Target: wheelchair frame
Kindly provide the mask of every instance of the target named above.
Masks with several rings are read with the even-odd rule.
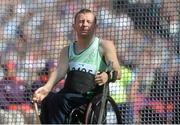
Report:
[[[104,115],[106,110],[107,103],[108,101],[111,105],[114,111],[116,116],[117,124],[122,124],[121,112],[120,111],[116,103],[113,98],[109,95],[108,86],[108,84],[107,84],[105,85],[104,86],[103,93],[95,95],[89,103],[73,109],[70,114],[68,118],[68,124],[103,124],[101,123],[105,124],[106,123],[106,119],[104,119]],[[96,112],[95,107],[96,109],[99,105],[100,107],[100,108],[98,112]],[[75,119],[77,120],[74,120]]]

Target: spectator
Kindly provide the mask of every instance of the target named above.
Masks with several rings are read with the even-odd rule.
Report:
[[[162,93],[160,90],[161,89],[156,90],[155,95],[151,97],[150,98],[151,93],[151,89],[155,87],[153,86],[152,86],[155,79],[155,72],[157,71],[161,71],[161,73],[167,74],[168,69],[171,69],[172,67],[165,66],[169,63],[170,63],[170,60],[173,55],[172,54],[168,48],[167,43],[169,42],[165,39],[163,39],[158,36],[154,36],[156,37],[151,37],[150,43],[152,43],[145,47],[144,46],[144,50],[141,53],[138,59],[139,59],[139,70],[134,81],[133,81],[130,94],[130,101],[134,103],[134,114],[136,122],[139,123],[140,118],[139,113],[140,110],[143,105],[151,104],[153,100],[156,100],[155,103],[160,104],[161,100],[165,101],[166,99],[165,95],[168,93],[164,91],[165,90],[164,88]],[[160,83],[164,81],[163,80],[159,80],[158,84],[155,84],[157,88],[157,86],[165,88],[166,85],[164,83],[162,84]],[[163,98],[161,96],[163,95],[161,94],[164,93]],[[170,77],[169,75],[168,78]],[[160,96],[157,95],[159,94]]]
[[[45,63],[45,67],[43,69],[38,72],[37,73],[38,77],[37,80],[36,80],[33,82],[31,87],[29,88],[31,88],[33,93],[34,93],[34,91],[38,88],[42,86],[47,82],[49,78],[49,74],[53,71],[54,67],[54,62],[50,61],[49,61]],[[30,95],[32,95],[31,93]]]
[[[109,84],[109,88],[110,94],[115,101],[118,105],[119,108],[121,112],[122,122],[124,124],[131,124],[133,120],[132,104],[127,100],[128,98],[128,89],[131,83],[133,76],[132,71],[128,68],[124,66],[121,66],[120,73],[121,71],[121,78],[120,80],[116,80],[116,82],[115,83],[111,83]]]
[[[179,13],[180,1],[178,0],[175,2],[176,1],[172,2],[171,0],[163,0],[161,3],[160,13],[161,15],[159,16],[163,17],[164,21],[164,27],[167,26],[165,27],[169,26],[168,29],[170,34],[168,35],[172,36],[176,36],[174,35],[177,34],[179,31],[180,24],[178,23],[180,23],[179,20],[179,15],[180,15]]]
[[[10,107],[14,104],[17,105],[25,103],[27,103],[27,102],[24,95],[25,95],[25,90],[26,82],[17,77],[16,72],[16,65],[12,60],[8,60],[5,64],[2,65],[2,67],[4,71],[4,76],[0,82],[0,86],[1,86],[0,90],[1,94],[0,102],[1,104],[1,108],[12,108]]]
[[[38,77],[37,80],[34,81],[31,86],[29,92],[28,90],[28,95],[30,99],[32,95],[36,89],[42,86],[48,81],[50,73],[54,70],[55,66],[54,62],[52,61],[47,61],[44,68],[38,72],[37,73]],[[64,80],[60,81],[59,82],[55,87],[54,86],[53,92],[57,92],[60,91],[63,87],[64,82],[63,82]]]

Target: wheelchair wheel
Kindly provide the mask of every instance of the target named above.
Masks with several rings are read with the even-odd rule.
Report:
[[[107,96],[105,108],[105,110],[103,115],[102,124],[121,124],[122,122],[121,118],[121,114],[115,102],[112,98],[111,96]],[[98,94],[100,95],[95,96],[89,104],[86,111],[85,118],[85,124],[97,124],[98,122],[99,113],[100,109],[101,103],[102,94]]]
[[[69,124],[83,124],[84,120],[84,115],[85,109],[87,106],[88,105],[83,105],[77,108],[74,108],[69,115],[68,119],[66,119],[66,123]]]

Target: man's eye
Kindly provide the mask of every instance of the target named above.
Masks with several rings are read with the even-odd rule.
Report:
[[[83,23],[84,21],[83,20],[79,20],[79,23]]]
[[[92,23],[94,22],[91,21],[86,21],[91,24]]]

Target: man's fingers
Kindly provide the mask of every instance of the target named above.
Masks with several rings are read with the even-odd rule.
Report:
[[[99,84],[103,81],[99,80],[94,81],[98,84]]]
[[[96,79],[95,81],[97,85],[98,84],[100,86],[104,84],[102,79],[98,78],[100,79]]]
[[[32,101],[32,103],[38,103],[42,100],[41,99],[40,95],[35,93],[33,96]]]
[[[95,77],[95,81],[98,85],[102,85],[106,83],[107,79],[107,75],[104,71],[103,73],[99,73],[97,72]]]
[[[34,97],[33,95],[32,102],[33,103],[39,102],[38,101],[37,97]]]
[[[104,83],[100,83],[97,85],[101,86],[105,84]]]

